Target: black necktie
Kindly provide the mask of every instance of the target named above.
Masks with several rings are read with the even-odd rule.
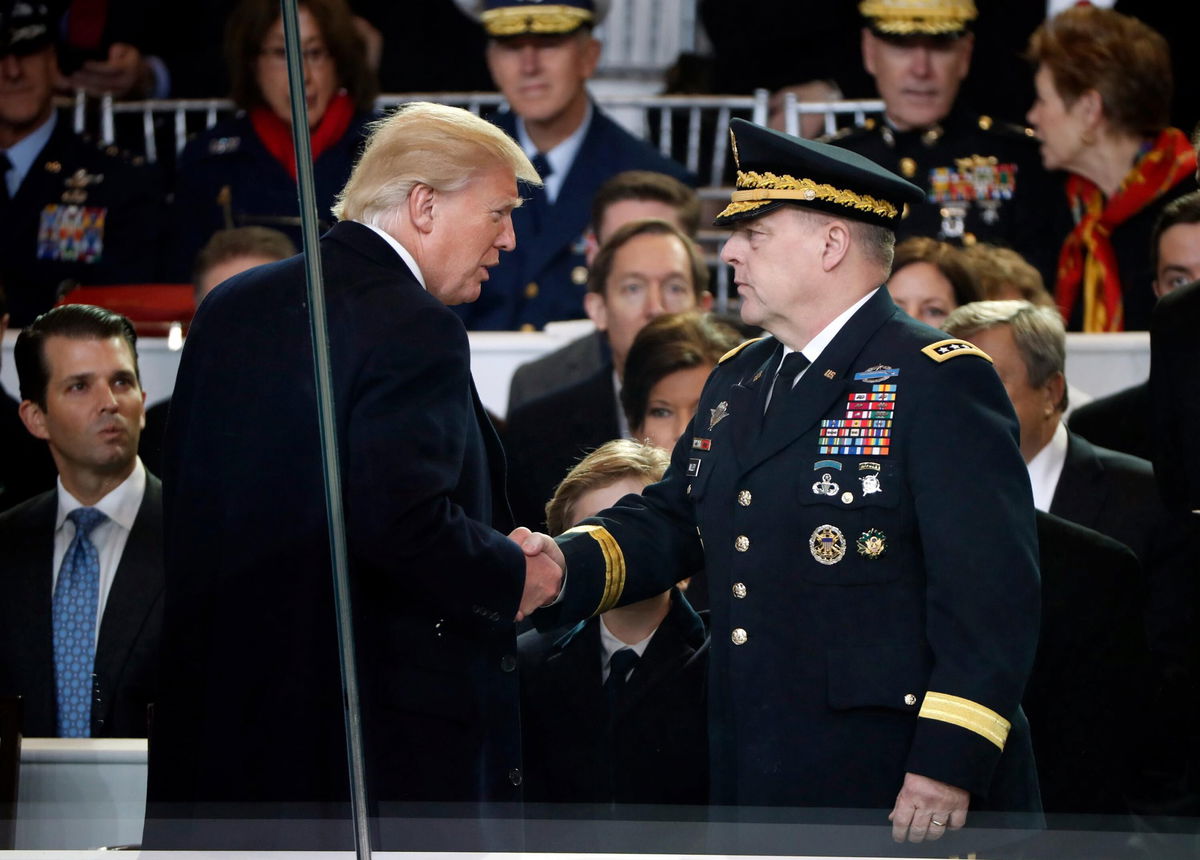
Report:
[[[9,193],[6,173],[12,169],[13,165],[6,152],[0,149],[0,204],[5,204],[11,201],[11,197]]]
[[[533,166],[543,181],[552,175],[553,171],[544,153],[538,152],[530,159]]]
[[[610,713],[614,711],[616,706],[627,683],[627,678],[639,660],[639,655],[631,648],[626,647],[618,650],[611,656],[609,664],[609,675],[604,685],[608,698]]]
[[[794,381],[797,375],[809,366],[810,362],[802,352],[790,352],[784,359],[776,374],[770,400],[766,412],[764,425],[770,425],[772,421],[776,421],[783,412]]]

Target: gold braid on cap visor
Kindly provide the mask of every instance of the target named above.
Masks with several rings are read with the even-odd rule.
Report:
[[[776,200],[812,201],[820,200],[871,213],[892,220],[897,219],[901,213],[896,206],[886,201],[804,178],[798,179],[791,176],[739,170],[737,174],[737,190],[732,193],[731,202],[717,217],[722,218],[753,210]]]
[[[873,28],[882,33],[901,35],[938,35],[962,31],[967,23],[978,16],[974,1],[946,2],[942,0],[864,0],[859,5],[860,13],[871,21]]]
[[[500,37],[528,34],[561,34],[571,32],[583,25],[593,22],[593,14],[585,9],[563,5],[522,5],[489,10],[482,13],[481,20],[489,36]]]

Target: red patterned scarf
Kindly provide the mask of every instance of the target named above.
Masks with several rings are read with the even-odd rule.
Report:
[[[294,182],[297,178],[293,139],[291,126],[268,108],[260,106],[252,109],[249,114],[254,130],[268,152],[287,170]],[[347,131],[354,114],[353,102],[345,91],[341,91],[332,98],[321,120],[311,134],[312,155],[314,162],[327,150],[337,143]]]
[[[1055,290],[1056,301],[1065,319],[1069,319],[1083,293],[1083,332],[1115,332],[1124,329],[1122,290],[1117,260],[1110,238],[1114,229],[1133,216],[1197,169],[1196,154],[1186,136],[1176,128],[1166,128],[1125,178],[1117,192],[1106,202],[1100,189],[1089,180],[1072,173],[1065,189],[1073,211],[1080,213],[1078,222],[1064,243],[1060,253]]]

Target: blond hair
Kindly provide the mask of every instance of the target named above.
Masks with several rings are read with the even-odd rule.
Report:
[[[337,220],[352,220],[383,227],[397,208],[402,205],[415,185],[422,184],[439,191],[456,191],[466,186],[476,171],[506,166],[512,169],[516,177],[534,185],[542,184],[538,174],[519,146],[499,128],[463,109],[426,102],[414,102],[402,106],[389,116],[369,124],[370,134],[364,150],[332,210]]]
[[[560,534],[574,524],[571,509],[581,496],[593,490],[613,485],[627,478],[638,480],[645,486],[661,479],[670,462],[670,454],[661,448],[628,439],[618,439],[604,443],[586,456],[569,471],[546,506],[546,519],[549,532],[555,535]]]

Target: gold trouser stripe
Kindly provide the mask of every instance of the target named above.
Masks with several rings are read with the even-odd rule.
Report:
[[[930,691],[926,693],[920,712],[919,717],[947,722],[977,733],[1003,750],[1009,732],[1011,728],[1011,723],[992,710],[980,704],[964,698]]]
[[[617,541],[606,528],[596,525],[582,525],[569,530],[564,534],[579,533],[586,533],[594,539],[599,546],[605,562],[605,587],[598,607],[593,614],[598,615],[614,607],[620,599],[626,582],[626,567],[623,553]]]

